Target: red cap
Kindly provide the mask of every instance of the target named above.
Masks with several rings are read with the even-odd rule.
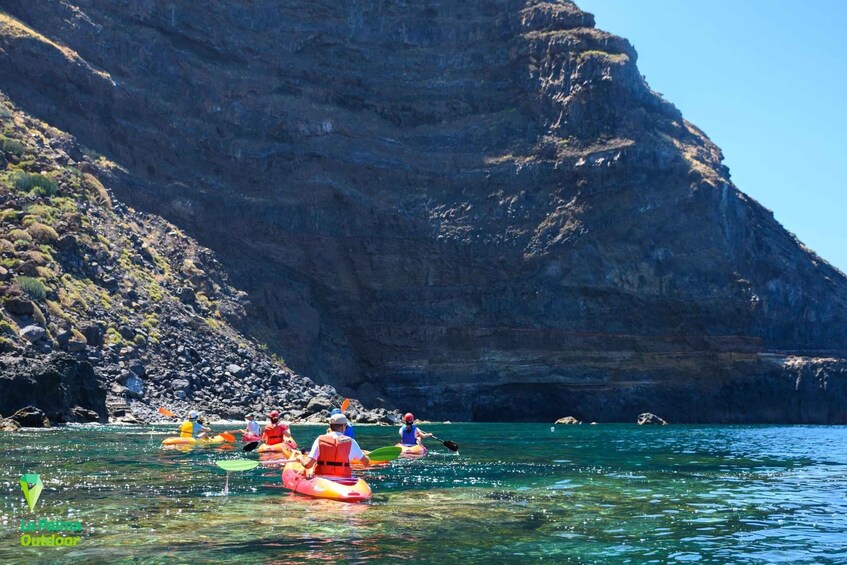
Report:
[[[279,411],[275,410],[274,410],[269,413],[269,418],[273,419],[277,419],[281,416],[280,415]]]
[[[405,422],[410,423],[414,422],[414,415],[411,413],[406,413],[403,418]]]

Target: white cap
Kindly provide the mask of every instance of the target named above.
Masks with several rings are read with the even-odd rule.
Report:
[[[336,425],[341,424],[348,425],[348,420],[344,414],[333,414],[329,420],[330,425]]]

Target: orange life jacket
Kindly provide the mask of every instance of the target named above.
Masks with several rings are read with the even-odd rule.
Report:
[[[319,475],[324,475],[344,477],[352,477],[349,459],[352,444],[351,439],[345,436],[339,437],[329,434],[325,434],[318,437],[319,447],[319,451],[317,465],[315,473]]]
[[[264,434],[265,441],[267,445],[273,445],[281,443],[288,430],[288,427],[280,424],[275,426],[271,424],[265,427]]]

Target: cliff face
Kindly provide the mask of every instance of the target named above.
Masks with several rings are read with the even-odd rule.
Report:
[[[782,229],[769,212],[732,185],[718,148],[643,82],[629,42],[593,28],[593,18],[568,1],[504,0],[401,2],[209,2],[61,0],[49,3],[8,0],[0,17],[0,87],[18,104],[120,163],[128,173],[115,173],[112,187],[121,200],[164,216],[214,250],[238,287],[246,289],[256,307],[247,330],[268,341],[299,371],[358,397],[414,407],[426,417],[493,419],[548,418],[572,413],[584,419],[631,419],[643,410],[706,421],[725,400],[718,390],[734,391],[750,420],[805,420],[789,410],[792,394],[780,378],[789,367],[761,359],[770,350],[839,352],[847,348],[847,279]],[[759,411],[763,386],[783,401],[779,411]]]
[[[140,213],[116,199],[107,187],[118,170],[115,164],[79,144],[71,136],[25,114],[0,95],[0,412],[27,426],[44,420],[59,422],[116,419],[130,421],[157,416],[156,409],[162,406],[183,414],[190,409],[202,410],[211,416],[241,417],[248,410],[265,412],[278,407],[287,417],[325,422],[332,404],[342,402],[330,386],[320,386],[290,371],[280,359],[271,358],[259,343],[235,329],[246,319],[247,295],[231,286],[215,255],[161,217]],[[350,410],[358,421],[389,421],[387,412],[365,412],[357,401]]]

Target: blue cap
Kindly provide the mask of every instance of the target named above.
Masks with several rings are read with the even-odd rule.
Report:
[[[331,415],[340,414],[343,412],[340,409],[336,408],[331,411]]]

